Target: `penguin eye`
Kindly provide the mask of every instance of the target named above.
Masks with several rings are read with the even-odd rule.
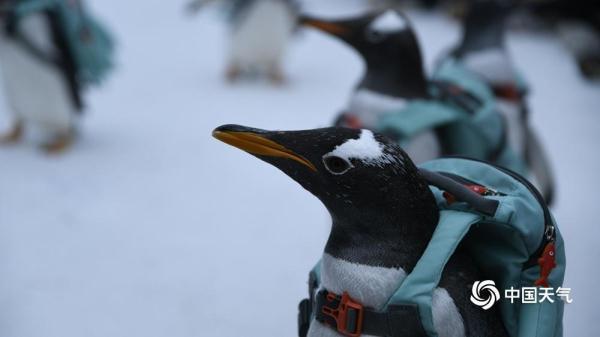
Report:
[[[334,156],[328,156],[323,158],[323,162],[326,169],[331,173],[336,175],[340,175],[346,173],[351,167],[352,169],[352,164],[346,160],[340,157]]]
[[[375,29],[368,29],[365,34],[366,34],[366,38],[369,42],[376,43],[380,42],[385,38],[385,34]]]

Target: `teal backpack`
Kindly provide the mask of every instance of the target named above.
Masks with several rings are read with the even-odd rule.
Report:
[[[508,145],[506,137],[506,129],[503,118],[496,110],[496,101],[492,92],[484,82],[457,63],[445,62],[438,68],[431,81],[429,91],[434,100],[414,100],[401,110],[384,115],[375,127],[377,131],[397,140],[402,146],[415,136],[426,130],[435,130],[440,138],[444,155],[457,155],[489,161],[517,172],[522,175],[528,175],[527,167],[522,159],[518,157]]]
[[[444,158],[431,161],[421,165],[420,172],[429,183],[441,211],[439,223],[427,248],[412,272],[407,276],[383,308],[364,308],[341,300],[337,310],[344,313],[344,322],[338,322],[337,330],[348,336],[360,336],[363,317],[383,317],[389,327],[400,326],[404,329],[417,321],[420,325],[417,330],[423,333],[410,336],[438,336],[433,326],[432,309],[432,295],[439,282],[446,263],[459,244],[465,246],[487,280],[492,280],[497,290],[499,308],[507,331],[511,337],[562,337],[563,300],[558,297],[552,298],[553,302],[540,300],[535,303],[522,303],[518,300],[514,303],[504,296],[506,290],[527,287],[538,290],[542,287],[558,290],[563,284],[566,262],[563,240],[552,216],[538,191],[520,175],[509,170],[483,162],[459,158]],[[310,275],[310,298],[300,302],[299,325],[299,336],[306,336],[310,323],[319,310],[315,297],[320,285],[320,267],[318,263]],[[405,321],[395,316],[393,308],[406,306],[415,307],[419,319]],[[406,331],[397,332],[392,328],[384,337],[402,337]]]
[[[113,66],[114,43],[108,31],[87,12],[80,0],[15,0],[10,6],[7,23],[7,30],[18,31],[13,27],[18,27],[19,22],[29,15],[43,12],[49,14],[57,24],[59,32],[65,42],[70,58],[74,64],[75,80],[80,87],[99,84],[107,75]],[[15,37],[30,51],[36,56],[47,62],[56,63],[41,51],[30,41],[20,34]]]

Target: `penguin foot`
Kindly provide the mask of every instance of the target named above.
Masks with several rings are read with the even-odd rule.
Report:
[[[5,145],[13,144],[17,142],[22,138],[24,129],[23,124],[20,122],[16,122],[13,126],[10,131],[5,134],[1,135],[0,136],[0,144]]]
[[[226,80],[230,83],[237,81],[240,77],[242,73],[241,68],[235,65],[229,65],[227,69],[225,74]]]
[[[274,70],[268,73],[268,77],[269,81],[275,85],[280,86],[284,85],[286,82],[286,78],[282,71],[278,69],[279,70]]]
[[[62,153],[68,149],[72,145],[73,141],[73,133],[68,133],[57,136],[50,141],[42,145],[42,150],[48,154],[58,154]]]

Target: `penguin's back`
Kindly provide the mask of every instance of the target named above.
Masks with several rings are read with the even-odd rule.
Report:
[[[73,96],[72,88],[63,70],[57,66],[44,61],[32,53],[22,44],[13,38],[3,34],[0,49],[0,60],[7,98],[11,107],[17,118],[36,124],[45,129],[57,132],[68,130],[71,126],[77,106]],[[26,37],[41,53],[60,60],[62,52],[56,46],[49,17],[46,13],[37,13],[22,19],[17,28],[19,33]]]

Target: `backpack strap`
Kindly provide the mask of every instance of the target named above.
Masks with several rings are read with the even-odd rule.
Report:
[[[420,168],[419,171],[422,176],[427,180],[429,184],[449,193],[453,195],[457,200],[465,202],[474,210],[483,214],[490,216],[494,216],[498,207],[499,203],[497,200],[486,198],[478,194],[446,175]]]
[[[6,33],[24,49],[41,62],[51,66],[60,67],[61,63],[56,56],[48,53],[41,48],[28,36],[19,30],[19,25],[22,18],[34,13],[49,13],[53,7],[53,3],[49,1],[42,1],[34,2],[30,1],[22,4],[14,4],[10,6],[7,12],[4,29]]]
[[[415,100],[400,111],[388,114],[382,117],[375,128],[387,136],[397,141],[408,140],[422,132],[428,130],[434,130],[440,127],[457,121],[464,118],[460,112],[451,107],[436,101]]]
[[[315,320],[330,327],[332,329],[345,336],[354,337],[365,335],[387,337],[402,337],[406,336],[417,337],[427,337],[427,334],[423,328],[417,306],[413,304],[397,305],[391,306],[382,311],[372,310],[364,307],[358,302],[354,300],[346,293],[340,295],[329,292],[326,290],[322,290],[317,293],[314,305],[315,311]]]
[[[362,333],[367,335],[393,337],[411,336],[420,337],[428,336],[433,337],[437,336],[434,330],[432,312],[432,296],[447,262],[472,225],[482,219],[480,214],[448,210],[440,211],[440,220],[432,238],[423,255],[413,270],[406,278],[399,288],[389,300],[383,311],[370,310],[363,307],[346,294],[335,294],[322,290],[317,292],[320,282],[317,270],[320,264],[310,273],[309,290],[310,298],[300,302],[298,319],[299,337],[306,337],[313,318],[331,327],[342,334],[348,336],[358,336]]]
[[[407,276],[398,289],[388,302],[387,307],[391,307],[399,305],[417,305],[422,324],[429,337],[437,337],[433,322],[432,305],[433,292],[437,287],[446,264],[472,225],[480,221],[481,216],[473,213],[448,210],[440,211],[440,220],[431,240],[423,255],[416,265],[411,273]]]
[[[480,98],[466,90],[459,85],[447,80],[430,80],[430,86],[433,97],[434,97],[451,105],[455,106],[473,116],[477,111],[483,107],[484,103]]]

